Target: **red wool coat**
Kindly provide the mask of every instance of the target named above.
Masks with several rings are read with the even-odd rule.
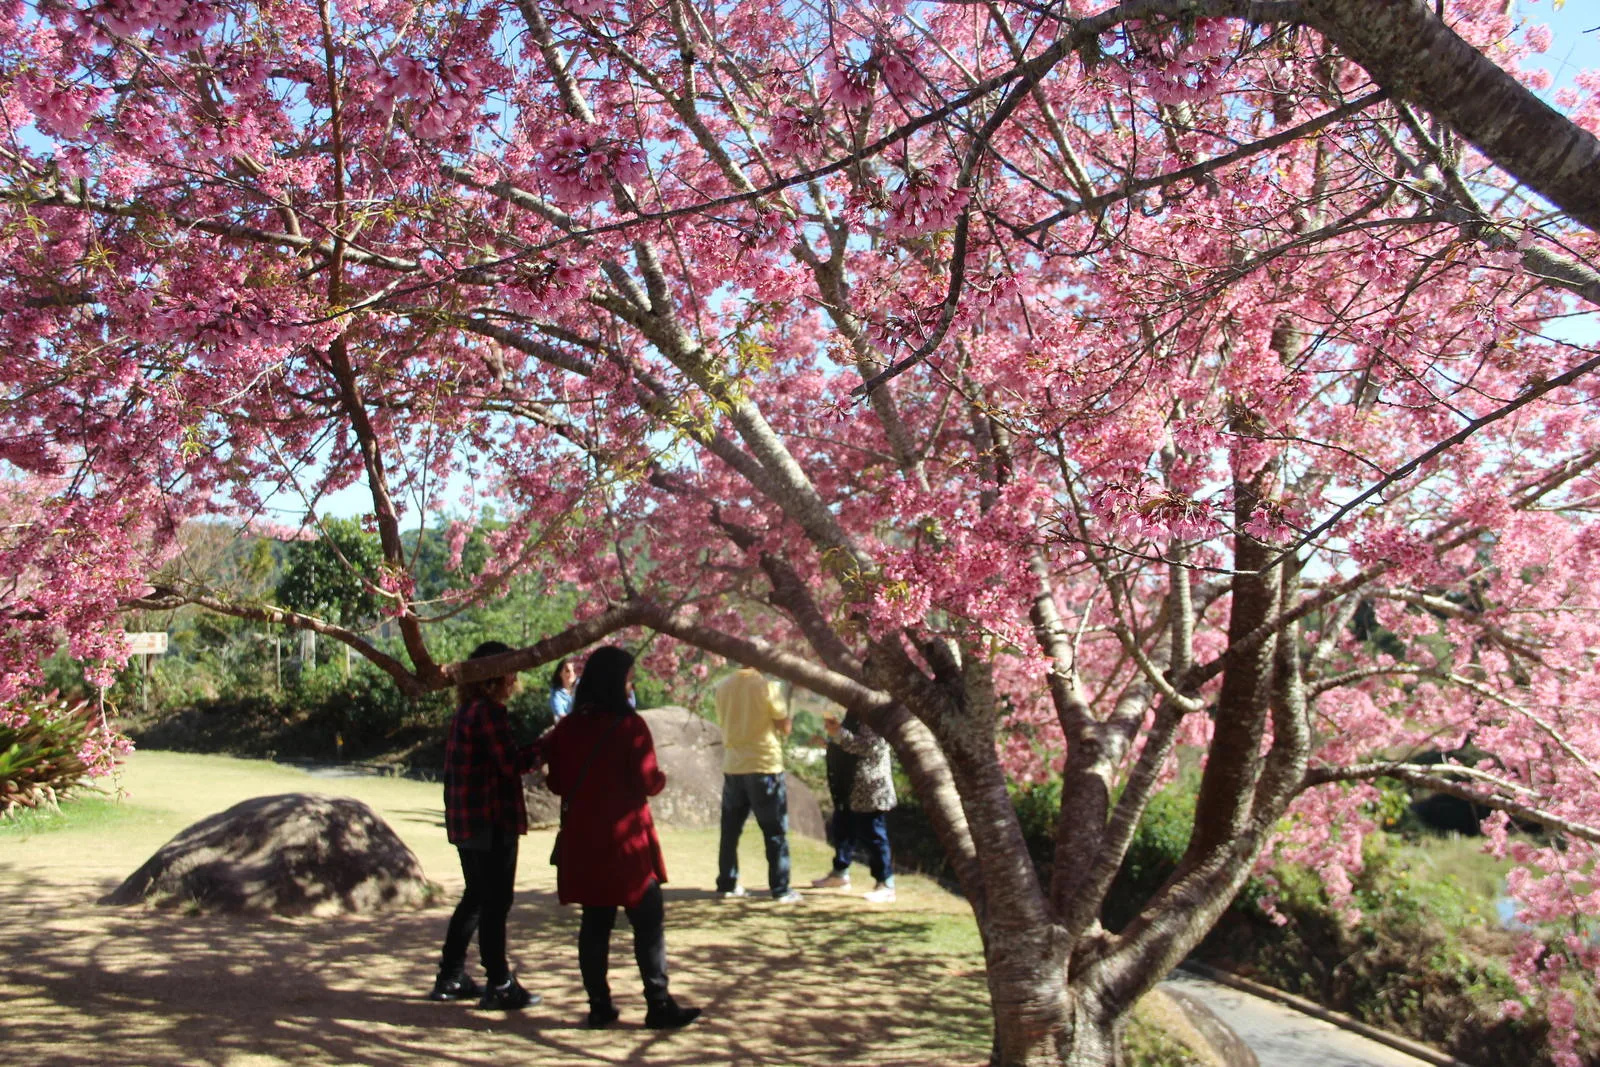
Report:
[[[548,762],[548,784],[553,793],[571,799],[562,834],[557,878],[558,900],[564,904],[632,907],[639,903],[652,879],[667,882],[664,860],[647,798],[662,791],[667,780],[657,764],[649,727],[639,715],[630,712],[619,719],[606,712],[587,712],[565,716],[545,738],[544,754]]]

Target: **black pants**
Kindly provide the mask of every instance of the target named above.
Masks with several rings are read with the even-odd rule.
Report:
[[[643,982],[645,999],[651,1004],[667,1000],[668,987],[664,933],[664,900],[660,882],[652,882],[639,904],[625,910],[633,930],[634,954]],[[610,940],[618,907],[583,905],[578,940],[579,965],[584,986],[591,1008],[607,1007],[612,1004],[610,988],[607,980]]]
[[[507,919],[512,903],[518,852],[518,834],[496,831],[491,837],[457,846],[465,882],[465,890],[450,920],[441,958],[440,973],[449,977],[464,972],[467,949],[476,930],[485,976],[491,985],[503,984],[510,974],[506,956]]]

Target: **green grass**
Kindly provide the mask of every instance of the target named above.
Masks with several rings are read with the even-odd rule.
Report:
[[[1509,860],[1498,859],[1484,852],[1485,839],[1450,835],[1446,837],[1431,837],[1414,842],[1391,842],[1387,847],[1394,860],[1410,871],[1414,881],[1429,884],[1451,884],[1471,903],[1491,910],[1495,899],[1503,894],[1504,878],[1512,865]]]
[[[992,1034],[981,941],[968,905],[925,876],[901,874],[898,904],[873,907],[859,898],[871,875],[858,865],[855,893],[810,893],[801,907],[775,907],[761,899],[721,902],[713,894],[718,830],[665,828],[662,835],[670,875],[668,937],[678,983],[689,999],[741,1024],[699,1035],[706,1047],[694,1062],[977,1064],[987,1060]],[[389,777],[313,778],[301,770],[260,761],[143,750],[132,755],[118,777],[124,800],[88,790],[56,810],[26,811],[0,825],[0,902],[37,878],[82,887],[85,871],[108,886],[136,868],[161,842],[191,823],[252,796],[309,791],[355,796],[372,806],[408,843],[428,871],[450,882],[459,860],[444,836],[439,785]],[[145,941],[140,966],[227,970],[236,951],[210,955],[209,934],[240,937],[237,950],[264,960],[261,938],[281,934],[295,943],[298,962],[320,977],[359,974],[360,988],[406,988],[428,977],[410,955],[442,930],[443,913],[387,916],[382,923],[316,923],[294,926],[221,924],[180,909],[172,916],[90,908],[82,918],[89,925],[66,950],[56,936],[36,938],[34,955],[7,962],[44,973],[46,958],[90,969],[110,923]],[[577,915],[554,902],[554,871],[544,863],[551,837],[546,829],[529,835],[518,877],[517,944],[524,962],[539,960],[541,985],[551,1003],[577,1003],[581,994],[570,946]],[[488,1062],[505,1058],[509,1047],[491,1031],[413,1028],[415,1006],[401,996],[372,1009],[408,1062]],[[234,991],[248,1002],[240,1032],[263,1047],[281,1038],[281,1018],[297,1017],[309,1032],[328,1033],[322,1007],[276,988],[255,989],[241,976]],[[1147,1012],[1129,1022],[1130,1067],[1178,1067],[1195,1063]],[[791,837],[794,883],[803,886],[830,868],[831,850],[819,840]],[[213,989],[181,984],[164,990],[163,1011],[174,1017],[215,1011]],[[753,890],[764,888],[765,863],[760,836],[752,824],[741,838],[741,869]],[[179,1029],[142,1062],[187,1062],[203,1058]],[[164,1021],[120,1007],[107,1034],[131,1040]],[[633,1029],[594,1038],[606,1062],[631,1062]],[[46,1062],[55,1051],[48,1028],[29,1030],[17,1062]],[[321,1048],[313,1055],[296,1045],[294,1062],[349,1062],[352,1057]],[[70,997],[94,985],[64,983],[59,1007],[78,1016]],[[625,933],[619,935],[613,973],[624,976]]]
[[[1128,1067],[1196,1067],[1204,1062],[1195,1052],[1177,1039],[1172,1030],[1163,1024],[1161,1012],[1151,1007],[1147,1001],[1140,1001],[1130,1014],[1124,1036],[1124,1053]],[[1166,1023],[1176,1026],[1179,1021],[1167,1018]]]
[[[97,832],[146,817],[146,813],[116,798],[95,792],[82,794],[62,800],[59,807],[18,808],[8,817],[0,819],[0,838],[25,839],[36,835],[64,831]]]

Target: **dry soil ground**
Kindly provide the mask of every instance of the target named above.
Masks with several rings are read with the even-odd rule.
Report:
[[[555,904],[548,832],[525,838],[511,923],[512,957],[525,986],[544,994],[544,1004],[516,1015],[425,1001],[446,919],[462,884],[454,852],[445,842],[439,786],[392,778],[315,778],[290,767],[218,757],[140,751],[122,771],[123,808],[108,818],[28,836],[0,833],[0,1056],[7,1064],[210,1064],[240,1067],[273,1064],[811,1064],[976,1064],[987,1057],[987,1008],[977,938],[965,906],[929,881],[902,876],[898,905],[873,907],[854,894],[809,893],[806,904],[782,907],[761,899],[721,902],[713,895],[716,837],[712,831],[666,831],[668,944],[674,995],[706,1010],[705,1019],[678,1034],[645,1030],[625,921],[613,942],[612,979],[624,1017],[616,1030],[595,1033],[578,1028],[585,1008],[575,958],[576,911]],[[353,795],[374,807],[407,842],[445,893],[427,910],[358,918],[248,920],[95,904],[180,828],[247,797],[297,791]],[[795,841],[795,875],[799,884],[827,868],[827,852],[819,842]],[[754,824],[745,833],[741,864],[756,889],[766,881]]]

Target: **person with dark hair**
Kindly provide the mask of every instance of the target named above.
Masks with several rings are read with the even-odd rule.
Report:
[[[576,663],[570,658],[563,658],[556,666],[552,674],[549,704],[554,722],[558,722],[571,711],[574,689],[578,675]]]
[[[458,709],[451,721],[445,749],[444,788],[447,839],[458,848],[466,888],[449,922],[431,1000],[446,1001],[478,997],[480,1008],[516,1010],[538,1003],[542,998],[525,990],[511,973],[506,954],[506,925],[512,902],[520,836],[528,830],[521,775],[539,762],[538,746],[515,744],[505,705],[519,685],[515,672],[458,685]],[[488,986],[482,988],[466,973],[466,953],[475,931]],[[488,640],[472,651],[469,661],[511,652],[506,644]]]
[[[813,888],[849,888],[851,860],[858,848],[865,851],[876,885],[862,897],[870,903],[892,903],[895,899],[894,878],[886,815],[896,804],[889,743],[867,725],[859,710],[851,708],[840,723],[835,714],[824,713],[823,721],[829,740],[825,759],[830,792],[835,808],[831,825],[835,854],[832,871],[811,883]]]
[[[645,1025],[656,1030],[685,1027],[702,1013],[700,1009],[681,1006],[669,995],[665,946],[663,885],[667,879],[662,852],[647,799],[663,789],[666,780],[656,761],[650,729],[629,703],[634,656],[618,646],[606,646],[589,655],[574,695],[572,711],[545,738],[549,788],[562,798],[562,823],[552,861],[557,864],[558,901],[582,905],[578,947],[580,970],[590,1007],[585,1025],[603,1029],[619,1017],[607,980],[610,940],[618,908],[624,908],[633,930],[634,954],[642,978],[647,1006]]]

